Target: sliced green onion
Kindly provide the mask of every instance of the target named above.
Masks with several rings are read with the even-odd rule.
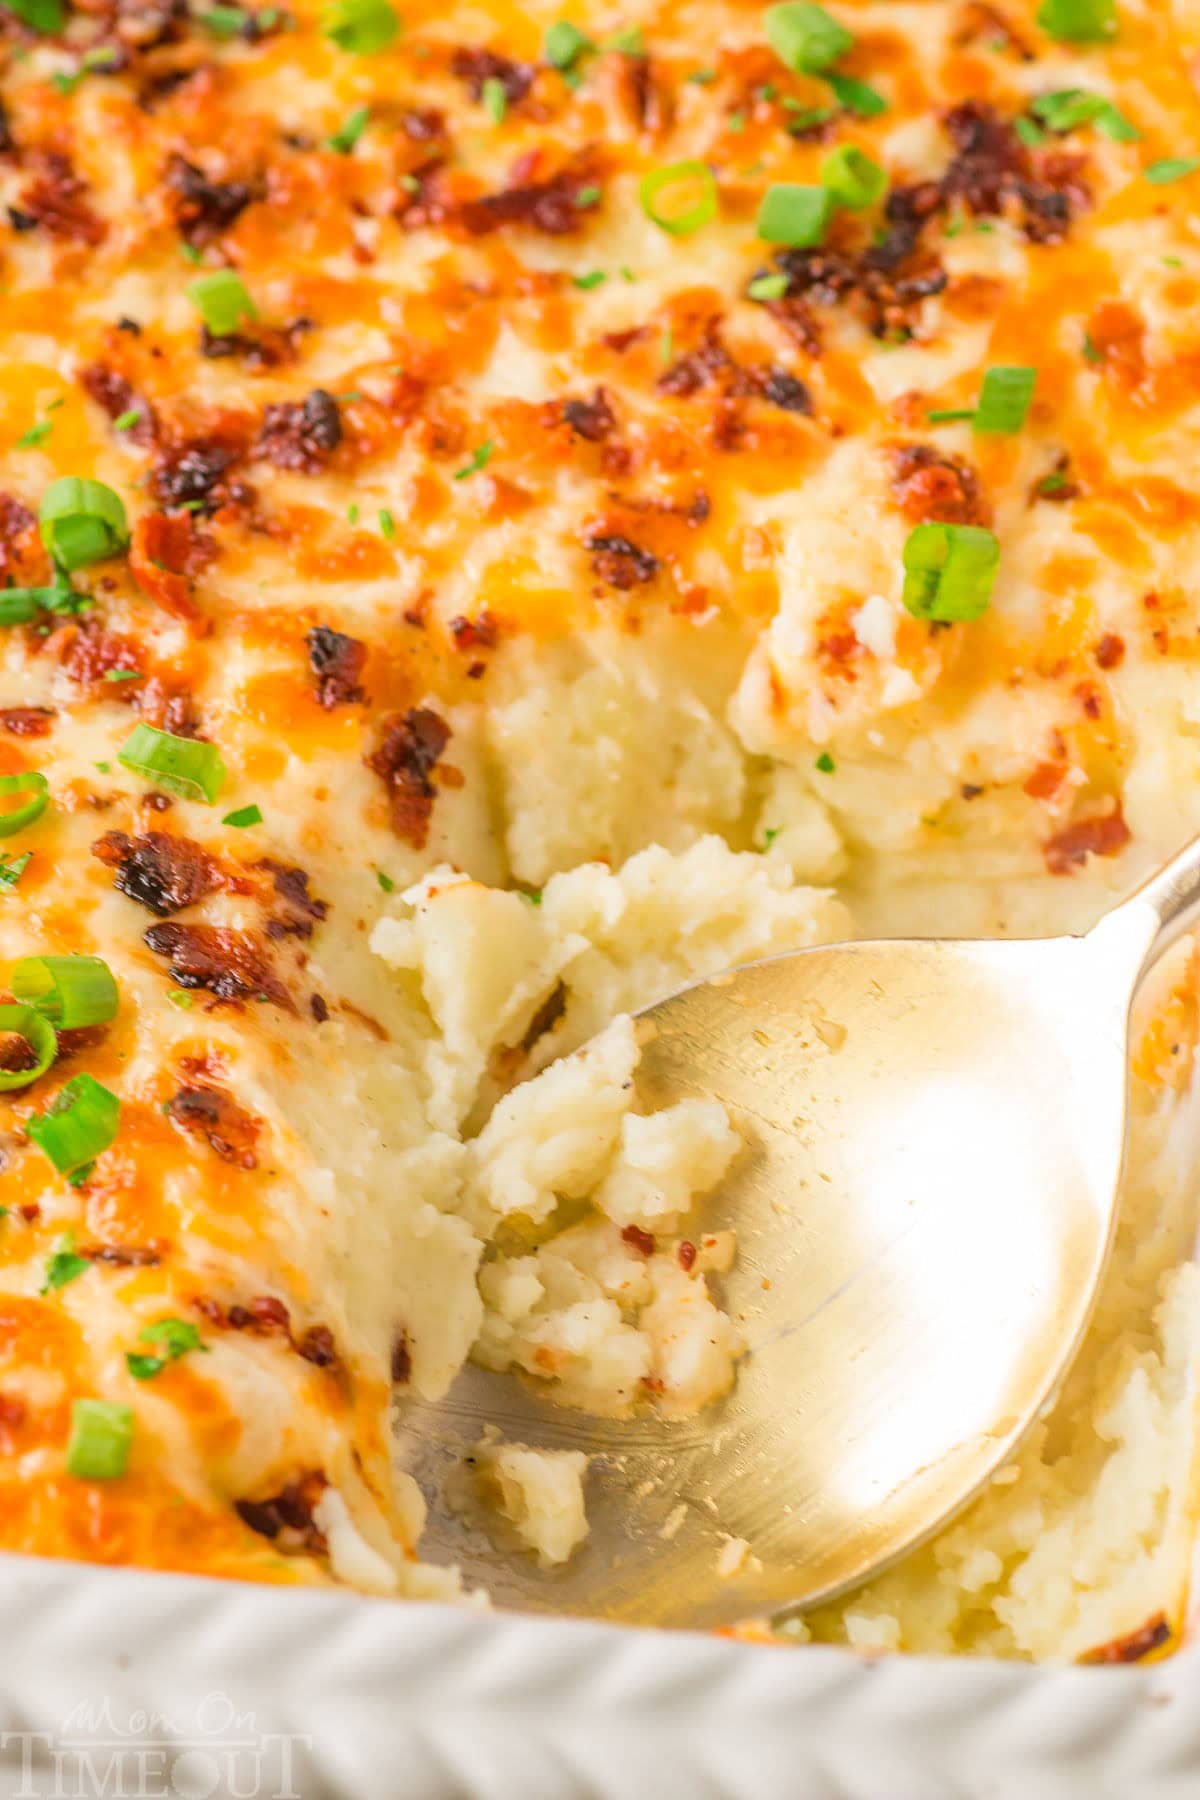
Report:
[[[1117,31],[1118,20],[1115,0],[1043,0],[1036,16],[1037,22],[1049,35],[1061,41],[1081,43],[1099,43],[1111,39]]]
[[[32,852],[26,851],[20,856],[12,857],[6,853],[0,853],[0,888],[11,890],[16,888],[25,869],[32,859]]]
[[[115,555],[128,546],[129,533],[124,504],[112,489],[97,481],[75,477],[63,477],[51,483],[43,495],[39,510],[40,534],[45,548],[60,569],[71,571]]]
[[[1032,118],[1022,115],[1016,118],[1013,123],[1013,128],[1019,140],[1028,147],[1033,148],[1043,144],[1046,140],[1046,134],[1036,123]]]
[[[835,109],[831,107],[812,106],[804,107],[789,97],[785,97],[783,104],[786,111],[791,115],[787,121],[786,128],[790,135],[801,135],[810,130],[826,123],[835,117]]]
[[[179,1318],[167,1318],[144,1328],[138,1333],[138,1341],[163,1346],[159,1355],[127,1353],[126,1362],[129,1374],[138,1380],[148,1380],[158,1375],[164,1367],[191,1351],[208,1352],[195,1325]]]
[[[480,99],[484,109],[493,123],[498,125],[504,121],[508,108],[508,96],[503,82],[498,77],[487,77],[482,84]]]
[[[753,301],[766,302],[782,298],[786,295],[789,284],[789,277],[781,272],[761,275],[752,279],[746,289],[747,297]]]
[[[127,1405],[91,1399],[80,1399],[73,1402],[71,1430],[66,1452],[67,1472],[80,1479],[103,1480],[118,1478],[124,1474],[128,1464],[134,1429],[134,1410]]]
[[[581,209],[588,209],[597,205],[602,196],[602,189],[597,185],[592,184],[579,188],[575,195],[575,205]]]
[[[60,33],[65,26],[65,10],[60,0],[5,0],[5,8],[23,23],[39,33],[53,35]]]
[[[865,118],[880,116],[888,111],[888,103],[885,97],[869,84],[835,72],[828,72],[824,77],[841,106],[857,116]]]
[[[1094,123],[1103,134],[1116,141],[1136,141],[1143,135],[1119,110],[1111,101],[1102,96],[1080,89],[1063,89],[1039,97],[1030,103],[1030,111],[1048,130],[1059,133],[1069,132],[1084,124]]]
[[[995,533],[982,527],[929,522],[918,525],[910,534],[903,549],[904,583],[902,597],[906,609],[917,618],[942,622],[972,621],[987,610],[999,562],[1000,548]]]
[[[929,411],[927,415],[928,423],[937,424],[968,421],[975,419],[976,413],[974,407],[964,409],[941,409]]]
[[[24,804],[0,812],[0,837],[9,836],[35,822],[44,812],[48,804],[48,785],[45,777],[36,771],[26,771],[15,775],[0,776],[0,795],[25,793],[31,796]]]
[[[233,270],[223,269],[196,278],[188,284],[185,292],[200,313],[210,332],[217,336],[234,334],[243,321],[258,319],[258,311],[241,279]]]
[[[814,763],[815,768],[820,772],[826,774],[833,774],[836,769],[836,762],[828,751],[819,754]]]
[[[454,472],[454,480],[458,481],[465,480],[473,474],[484,469],[490,460],[494,448],[492,440],[488,440],[476,448],[467,464],[460,469]]]
[[[114,431],[123,432],[131,430],[139,421],[142,415],[139,409],[133,408],[122,413],[113,421]]]
[[[634,25],[620,29],[605,40],[601,47],[607,50],[619,51],[631,56],[642,57],[647,53],[643,32],[639,26]]]
[[[329,147],[340,154],[349,155],[361,137],[370,119],[370,107],[364,104],[356,108],[349,114],[341,127],[328,140]]]
[[[52,587],[12,588],[0,589],[0,626],[10,626],[32,622],[40,609],[63,614],[74,614],[93,604],[90,595],[74,591],[65,581]]]
[[[370,54],[383,50],[392,44],[400,31],[400,19],[394,8],[385,0],[335,0],[322,14],[323,34],[349,53]]]
[[[710,167],[700,160],[688,160],[649,171],[642,179],[639,188],[639,200],[646,217],[672,236],[689,236],[712,220],[717,213],[718,199],[716,179]],[[696,195],[691,205],[680,207],[680,198],[686,199],[690,193]],[[671,201],[671,190],[675,190],[674,205]]]
[[[840,206],[851,210],[861,210],[873,204],[887,188],[887,175],[883,168],[856,146],[845,144],[835,148],[822,161],[820,171],[822,182]]]
[[[222,39],[230,39],[240,34],[251,20],[252,15],[243,8],[226,5],[218,5],[199,15],[198,20],[212,35]]]
[[[1146,180],[1157,185],[1170,183],[1190,175],[1200,169],[1200,158],[1172,158],[1157,161],[1146,168],[1144,172]]]
[[[233,811],[223,816],[221,824],[235,828],[242,829],[262,823],[263,815],[257,804],[252,804],[243,808]]]
[[[793,247],[810,248],[821,244],[834,209],[833,197],[826,187],[783,183],[776,183],[768,187],[761,203],[756,226],[758,236],[765,241]]]
[[[74,1232],[67,1232],[62,1237],[47,1262],[43,1283],[39,1291],[41,1295],[61,1289],[80,1277],[92,1267],[89,1259],[74,1252]]]
[[[764,25],[768,43],[785,66],[797,73],[815,74],[827,69],[853,47],[854,37],[822,7],[804,0],[787,0],[768,8],[764,16]]]
[[[101,958],[88,955],[28,957],[17,963],[11,977],[12,992],[17,1000],[36,1009],[58,1031],[104,1023],[116,1016],[119,1000],[117,984],[108,966]]]
[[[581,57],[595,49],[594,43],[576,26],[568,20],[559,20],[550,25],[546,33],[544,43],[544,53],[547,63],[562,72],[573,69]]]
[[[53,429],[54,421],[50,419],[45,419],[37,422],[26,430],[15,442],[15,448],[20,449],[35,447],[39,445],[49,436]]]
[[[595,270],[571,278],[573,286],[582,291],[591,291],[603,284],[607,278],[606,272],[601,270]]]
[[[21,1037],[36,1058],[34,1066],[24,1069],[0,1069],[0,1091],[11,1091],[28,1086],[47,1072],[57,1055],[57,1039],[54,1030],[43,1016],[27,1005],[1,1005],[0,1010],[0,1035]]]
[[[381,890],[385,893],[390,893],[394,891],[396,885],[394,880],[384,872],[380,870],[376,870],[376,879]]]
[[[1021,431],[1027,417],[1037,379],[1037,368],[1026,366],[995,366],[986,370],[975,417],[975,429],[984,434],[1011,435]]]
[[[140,722],[119,751],[117,760],[125,767],[153,781],[157,786],[186,798],[214,802],[225,779],[226,770],[219,752],[213,744],[177,736]]]
[[[119,1123],[120,1103],[118,1097],[85,1072],[67,1081],[45,1113],[25,1121],[26,1135],[40,1147],[59,1173],[69,1175],[89,1164],[114,1141]]]

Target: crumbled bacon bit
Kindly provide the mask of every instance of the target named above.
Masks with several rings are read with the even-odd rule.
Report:
[[[142,446],[153,443],[156,433],[156,422],[152,408],[139,397],[128,380],[116,370],[101,362],[94,362],[80,370],[79,379],[86,392],[112,421],[136,410],[139,418],[121,435]]]
[[[771,367],[764,372],[761,382],[761,392],[764,399],[783,410],[807,415],[812,413],[812,400],[808,389],[803,382],[787,371],[776,367]]]
[[[485,235],[508,224],[523,224],[546,235],[559,236],[574,233],[595,208],[588,192],[596,187],[595,176],[586,169],[567,169],[546,180],[520,184],[462,205],[458,213],[465,227],[472,235]]]
[[[290,1314],[286,1304],[275,1296],[265,1295],[252,1298],[246,1307],[236,1304],[229,1307],[226,1322],[231,1328],[239,1330],[250,1329],[265,1335],[291,1335]]]
[[[629,1224],[622,1229],[621,1234],[622,1241],[646,1257],[652,1256],[656,1248],[656,1240],[653,1234],[634,1224]]]
[[[143,938],[150,950],[169,959],[171,977],[180,988],[204,988],[221,1000],[266,999],[293,1013],[294,1003],[252,934],[231,928],[207,925],[165,923],[149,927]]]
[[[1113,1640],[1084,1654],[1079,1659],[1082,1664],[1096,1665],[1127,1664],[1142,1660],[1170,1640],[1171,1630],[1164,1614],[1160,1612],[1148,1619],[1144,1625],[1124,1636]]]
[[[126,1245],[104,1244],[85,1249],[79,1252],[91,1261],[115,1267],[155,1267],[161,1264],[167,1247],[163,1242],[157,1241],[147,1245]]]
[[[378,749],[367,759],[368,765],[387,782],[391,797],[392,822],[396,832],[416,849],[423,848],[428,836],[429,824],[437,791],[430,778],[451,737],[450,728],[433,709],[422,707],[388,717],[383,723],[383,739]]]
[[[102,242],[107,234],[107,225],[92,210],[85,197],[88,191],[86,184],[76,173],[68,156],[59,150],[37,149],[29,154],[35,173],[20,195],[20,212],[23,217],[44,228],[51,236],[67,241],[83,242],[93,246]]]
[[[194,578],[217,553],[214,541],[199,530],[191,514],[153,512],[142,515],[134,525],[129,555],[129,571],[142,592],[171,615],[204,632],[211,628],[211,622],[203,619],[191,595]]]
[[[71,625],[60,634],[59,657],[62,666],[70,678],[81,685],[90,685],[101,681],[109,670],[143,669],[142,650],[135,640],[122,635],[109,634],[95,618],[86,618]]]
[[[199,442],[186,445],[157,460],[151,476],[155,493],[161,504],[174,507],[202,505],[209,509],[216,505],[212,495],[230,464],[235,460],[233,451],[221,445]]]
[[[200,845],[185,837],[155,831],[134,839],[119,831],[111,831],[92,844],[92,854],[117,871],[114,885],[119,891],[162,918],[174,914],[221,888],[224,882],[217,864]]]
[[[180,1088],[167,1104],[167,1115],[186,1132],[204,1139],[221,1159],[245,1170],[251,1170],[258,1166],[254,1148],[261,1130],[261,1121],[243,1108],[224,1090],[208,1086],[194,1085]]]
[[[695,1244],[685,1239],[680,1241],[677,1250],[677,1258],[681,1268],[686,1272],[690,1272],[696,1262],[697,1252]]]
[[[40,542],[37,535],[37,516],[25,505],[8,494],[0,493],[0,573],[14,576],[36,568],[42,557]]]
[[[617,91],[621,102],[636,128],[652,135],[663,132],[671,124],[673,111],[668,92],[656,77],[651,59],[643,54],[622,53],[617,60],[616,73]]]
[[[310,937],[315,923],[324,920],[328,912],[328,904],[308,894],[309,876],[304,870],[266,858],[254,866],[272,874],[274,892],[286,903],[283,918],[268,921],[267,936],[277,938],[286,935]]]
[[[1095,658],[1099,668],[1106,671],[1119,667],[1124,659],[1126,647],[1124,640],[1118,633],[1105,632],[1101,637],[1096,647]]]
[[[915,522],[933,521],[964,524],[987,525],[991,519],[991,510],[981,491],[978,477],[970,465],[961,458],[945,455],[927,444],[890,446],[892,495],[906,517]]]
[[[55,709],[46,707],[18,707],[0,709],[0,728],[9,734],[19,737],[45,737],[50,733],[55,715]]]
[[[1090,196],[1082,177],[1082,161],[1052,152],[1035,161],[1009,121],[1002,119],[993,107],[983,101],[969,100],[950,110],[943,123],[957,151],[939,185],[946,201],[960,199],[976,215],[999,215],[1010,201],[1021,210],[1024,233],[1036,243],[1056,243],[1066,235],[1073,209],[1086,204]]]
[[[447,628],[454,639],[456,649],[464,652],[479,648],[491,648],[495,646],[498,634],[496,623],[485,606],[472,619],[459,614],[449,620]]]
[[[322,708],[330,710],[341,704],[361,702],[366,698],[359,681],[367,656],[367,647],[359,640],[325,625],[317,625],[307,633],[306,640],[311,668],[317,679],[317,699]]]
[[[1043,854],[1048,870],[1055,875],[1066,875],[1085,864],[1089,854],[1108,857],[1118,855],[1132,839],[1119,805],[1107,814],[1080,819],[1062,829],[1043,844]]]
[[[173,153],[169,159],[165,176],[165,184],[172,197],[175,222],[183,237],[195,247],[201,248],[226,232],[255,197],[254,189],[246,181],[220,182],[212,180],[197,166],[178,153]]]
[[[472,99],[478,102],[482,97],[485,82],[491,80],[499,81],[509,104],[516,105],[526,96],[533,82],[535,71],[533,65],[514,61],[486,49],[460,48],[453,53],[451,67],[454,75],[465,82]]]
[[[328,1484],[322,1472],[310,1472],[284,1487],[278,1494],[262,1500],[238,1500],[234,1506],[238,1514],[251,1529],[270,1540],[281,1550],[322,1554],[327,1550],[325,1538],[314,1522],[313,1514]]]
[[[592,567],[598,577],[615,588],[624,591],[653,580],[659,569],[658,559],[650,552],[640,547],[624,536],[617,534],[592,534],[583,539],[585,546],[592,555]]]
[[[337,400],[324,389],[314,388],[302,402],[284,402],[266,406],[262,427],[253,453],[268,460],[278,467],[311,475],[318,474],[342,439],[342,425]]]
[[[597,386],[590,401],[568,397],[561,404],[562,418],[575,434],[592,443],[604,442],[616,428],[617,421],[608,392],[601,386]]]
[[[199,719],[193,696],[188,689],[170,685],[159,676],[152,676],[132,697],[140,716],[148,723],[175,736],[196,737],[199,733]],[[168,797],[159,795],[148,798],[146,804],[154,800],[169,805]]]
[[[334,1366],[338,1360],[335,1342],[332,1333],[328,1327],[321,1323],[307,1329],[295,1343],[295,1349],[302,1358],[318,1367],[326,1368]]]

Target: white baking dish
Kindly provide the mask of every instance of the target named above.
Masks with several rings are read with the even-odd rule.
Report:
[[[483,1614],[473,1609],[376,1602],[338,1593],[293,1591],[6,1557],[0,1582],[0,1632],[5,1649],[0,1710],[0,1790],[7,1800],[93,1795],[325,1800],[671,1800],[674,1795],[819,1800],[1191,1800],[1200,1792],[1200,1644],[1155,1665],[1120,1669],[1058,1668],[892,1656],[870,1659],[828,1648],[760,1648],[707,1638]]]

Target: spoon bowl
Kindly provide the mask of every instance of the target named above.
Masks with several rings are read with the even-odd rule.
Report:
[[[648,1111],[690,1096],[719,1098],[746,1146],[704,1215],[704,1229],[735,1228],[738,1255],[718,1294],[747,1343],[732,1392],[696,1419],[601,1420],[553,1406],[527,1382],[470,1368],[443,1402],[408,1413],[401,1454],[433,1498],[428,1543],[464,1565],[502,1604],[645,1624],[709,1628],[810,1606],[857,1584],[929,1536],[987,1483],[1054,1395],[1085,1329],[1108,1254],[1124,1152],[1129,1000],[1143,969],[1191,922],[1200,856],[1194,847],[1084,939],[864,942],[798,952],[741,968],[685,989],[640,1014],[639,1105]],[[482,1523],[438,1498],[487,1422],[511,1442],[588,1451],[589,1539],[564,1568],[550,1573],[495,1547]]]

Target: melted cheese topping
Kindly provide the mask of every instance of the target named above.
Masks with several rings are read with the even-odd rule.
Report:
[[[592,45],[568,80],[542,56],[554,5],[410,0],[393,46],[357,55],[331,41],[311,0],[256,15],[237,37],[155,0],[75,13],[61,38],[36,38],[5,15],[6,144],[0,155],[0,543],[11,582],[42,585],[51,573],[29,514],[56,475],[98,478],[124,499],[132,550],[77,575],[91,608],[0,637],[0,772],[43,771],[51,808],[4,848],[32,858],[0,903],[0,975],[31,951],[102,954],[121,984],[121,1013],[33,1087],[4,1098],[0,1281],[1,1543],[10,1548],[284,1580],[438,1581],[411,1563],[422,1507],[389,1463],[390,1379],[439,1393],[479,1336],[478,1236],[459,1204],[464,1148],[505,1086],[540,1066],[532,1013],[589,944],[557,1053],[660,987],[770,945],[834,935],[841,916],[793,884],[841,877],[865,929],[938,928],[1002,931],[1078,925],[1200,822],[1196,684],[1200,507],[1186,472],[1200,439],[1199,176],[1147,180],[1155,162],[1200,152],[1195,8],[1121,0],[1119,33],[1104,47],[1054,43],[1027,1],[838,4],[855,46],[839,65],[887,101],[877,117],[832,111],[825,81],[784,68],[765,41],[761,8],[733,0],[573,8]],[[533,944],[515,922],[435,932],[399,893],[440,864],[525,895],[584,862],[619,866],[656,844],[685,859],[707,832],[725,840],[740,873],[648,879],[662,914],[597,870],[579,923]],[[978,621],[933,630],[901,605],[903,541],[926,518],[990,522],[1002,551],[991,607]],[[832,144],[856,145],[886,169],[890,199],[835,221],[824,253],[774,254],[753,226],[769,183],[813,183]],[[122,1096],[120,1135],[77,1189],[54,1177],[22,1127],[81,1068]],[[217,743],[229,774],[217,806],[159,801],[116,757],[137,717]],[[103,1483],[65,1473],[71,1400],[89,1395],[136,1407],[130,1472]],[[686,238],[659,229],[638,203],[646,173],[695,158],[716,174],[717,216]],[[974,407],[986,366],[1036,365],[1036,397],[1020,434],[991,438],[929,414]],[[154,832],[202,846],[209,884],[159,927],[131,892],[162,874]],[[1075,87],[1110,100],[1137,132],[1013,133],[1038,96]],[[124,1365],[142,1327],[167,1315],[196,1321],[206,1345],[138,1384]],[[502,944],[530,985],[493,996],[508,1035],[454,1013],[455,957],[487,993]],[[256,311],[225,337],[203,331],[189,282],[235,269]],[[67,1287],[42,1292],[46,1260],[68,1229],[91,1266]],[[759,849],[796,901],[762,922]],[[391,975],[367,945],[381,918],[407,934]],[[224,815],[254,803],[264,822],[240,831]],[[748,291],[767,272],[787,278],[768,302]],[[1147,1051],[1142,1076],[1161,1086],[1165,1059]],[[352,148],[330,142],[365,107]]]

